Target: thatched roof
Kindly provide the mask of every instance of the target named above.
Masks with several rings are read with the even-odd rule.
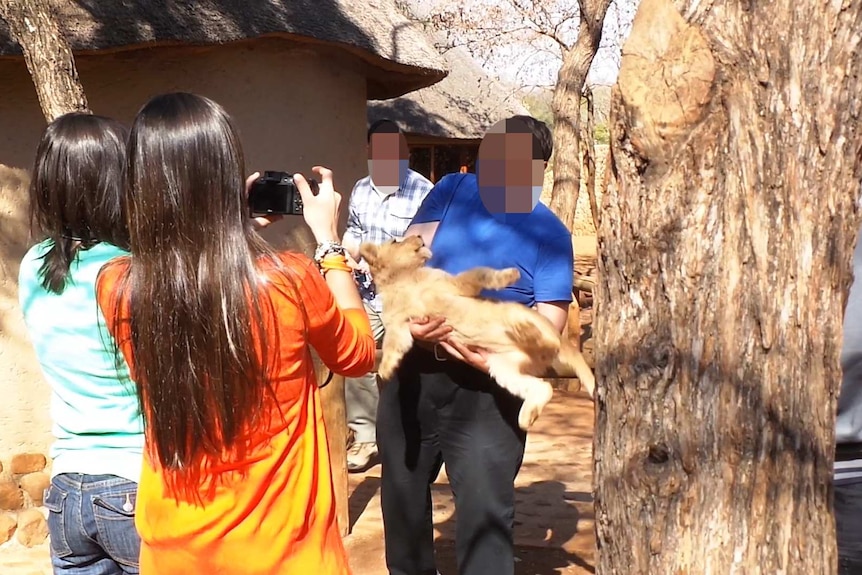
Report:
[[[391,0],[129,0],[49,0],[54,5],[61,28],[75,53],[96,53],[108,51],[130,50],[154,46],[195,45],[218,45],[265,36],[285,37],[295,41],[321,43],[347,50],[366,64],[369,98],[388,98],[431,85],[445,76],[444,63],[421,27],[406,19]],[[11,37],[5,23],[0,19],[0,57],[19,57],[22,50]]]
[[[450,73],[445,79],[431,86],[394,99],[374,101],[368,101],[368,118],[369,124],[380,118],[388,118],[397,122],[406,133],[445,138],[470,139],[480,139],[492,124],[511,115],[528,113],[518,99],[512,88],[507,88],[486,74],[471,56],[461,47],[445,52],[444,57]]]

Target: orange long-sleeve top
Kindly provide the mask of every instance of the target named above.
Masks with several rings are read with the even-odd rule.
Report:
[[[253,430],[250,450],[242,461],[222,460],[205,468],[200,481],[218,486],[207,491],[203,505],[169,489],[149,437],[137,495],[136,524],[141,537],[141,574],[146,575],[200,574],[263,575],[288,574],[347,575],[351,572],[336,522],[335,498],[323,416],[313,362],[308,346],[313,347],[323,363],[333,371],[346,376],[360,376],[374,369],[375,344],[365,310],[341,310],[313,262],[304,255],[286,254],[281,257],[298,287],[305,313],[287,293],[277,271],[267,270],[266,291],[274,307],[276,321],[265,322],[269,345],[277,348],[278,359],[272,379],[275,398],[265,393],[272,416],[267,427]],[[134,376],[135,371],[131,348],[128,301],[112,297],[118,281],[128,268],[128,261],[120,261],[103,268],[97,287],[97,296],[108,325]]]

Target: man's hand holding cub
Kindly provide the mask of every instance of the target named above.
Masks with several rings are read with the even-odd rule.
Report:
[[[450,338],[452,329],[446,322],[445,318],[441,316],[431,318],[426,317],[412,320],[410,324],[411,335],[415,340],[419,340],[440,345],[449,355],[486,373],[490,370],[487,361],[487,352],[479,348],[463,345]]]
[[[445,323],[445,318],[441,316],[431,318],[425,317],[411,320],[410,325],[410,330],[411,334],[414,339],[433,343],[438,343],[445,339],[450,335],[452,328]]]
[[[489,365],[487,360],[488,354],[487,350],[479,347],[464,345],[452,339],[440,341],[439,345],[448,353],[455,358],[485,373],[489,373]]]

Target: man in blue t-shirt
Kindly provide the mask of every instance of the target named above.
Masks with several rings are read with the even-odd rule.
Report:
[[[390,575],[435,575],[430,487],[444,462],[456,500],[456,553],[460,575],[513,575],[514,481],[523,459],[526,435],[516,424],[521,401],[491,380],[482,350],[466,348],[449,341],[445,318],[428,318],[413,323],[411,330],[416,344],[403,361],[395,377],[382,385],[378,409],[377,437],[382,463],[382,505],[387,565]],[[404,235],[421,235],[433,254],[427,265],[455,274],[477,266],[520,269],[521,279],[503,290],[484,292],[485,297],[524,303],[548,318],[562,334],[572,296],[573,252],[570,232],[548,208],[538,202],[545,167],[552,151],[551,134],[545,124],[527,116],[514,116],[491,127],[480,146],[476,174],[449,174],[431,190]]]

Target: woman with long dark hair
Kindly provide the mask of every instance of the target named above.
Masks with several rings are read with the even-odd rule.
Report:
[[[314,260],[299,254],[274,252],[257,234],[248,212],[242,148],[231,118],[217,103],[200,96],[178,92],[153,98],[139,112],[129,133],[127,195],[132,256],[104,268],[98,286],[99,299],[137,384],[146,424],[145,462],[139,487],[137,525],[142,538],[141,572],[162,575],[194,573],[340,575],[350,573],[336,522],[330,463],[311,347],[330,370],[347,376],[365,373],[373,367],[375,347],[369,323],[335,232],[340,198],[333,188],[331,171],[315,167],[322,180],[315,196],[301,174],[294,177],[304,202],[304,218],[320,245]]]
[[[51,411],[55,439],[50,450],[52,482],[45,496],[54,572],[66,574],[106,574],[137,573],[140,541],[134,524],[137,484],[140,474],[144,441],[143,424],[134,384],[129,380],[126,362],[117,357],[96,299],[96,278],[102,266],[114,258],[126,255],[129,241],[121,196],[127,129],[112,119],[81,113],[69,113],[48,124],[38,145],[29,193],[31,224],[45,237],[24,256],[19,270],[19,299],[28,333],[45,377],[52,390]]]

